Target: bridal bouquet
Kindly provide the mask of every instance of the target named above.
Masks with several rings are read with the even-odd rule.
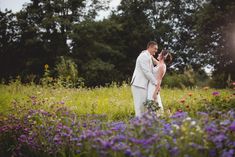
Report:
[[[158,103],[156,101],[152,100],[146,100],[148,101],[144,102],[144,106],[150,111],[155,112],[160,109],[160,107]]]

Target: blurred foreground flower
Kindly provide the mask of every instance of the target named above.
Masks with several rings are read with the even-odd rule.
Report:
[[[233,122],[229,127],[229,128],[231,131],[235,131],[235,121],[233,121]]]
[[[211,94],[214,96],[219,96],[220,93],[216,91]]]
[[[181,103],[185,103],[185,99],[183,97],[180,101]]]

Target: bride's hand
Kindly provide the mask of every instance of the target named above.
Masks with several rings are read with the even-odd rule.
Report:
[[[156,100],[157,98],[157,93],[154,93],[153,96],[153,100]]]
[[[159,93],[161,89],[161,87],[159,87],[158,92]]]
[[[156,65],[160,62],[152,56],[152,60],[155,65]]]

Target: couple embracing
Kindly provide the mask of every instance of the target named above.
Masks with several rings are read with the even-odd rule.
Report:
[[[147,49],[141,52],[137,58],[134,72],[132,77],[131,84],[131,88],[133,96],[134,102],[135,113],[136,117],[141,117],[145,111],[144,103],[148,100],[152,100],[157,102],[159,106],[161,111],[163,112],[163,106],[161,100],[160,93],[161,83],[166,71],[166,63],[171,62],[172,58],[171,54],[166,50],[162,50],[158,55],[157,59],[154,58],[154,55],[157,53],[158,49],[158,45],[155,41],[150,41],[147,45]]]

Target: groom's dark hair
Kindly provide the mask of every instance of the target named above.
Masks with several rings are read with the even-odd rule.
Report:
[[[153,41],[149,41],[147,45],[147,48],[149,48],[149,47],[154,45],[158,45],[157,42]]]

